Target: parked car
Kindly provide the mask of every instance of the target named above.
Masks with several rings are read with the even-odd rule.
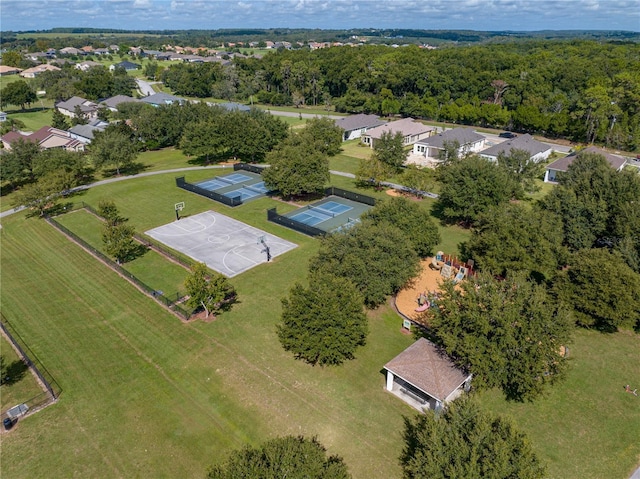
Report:
[[[517,134],[516,134],[512,132],[503,132],[499,134],[499,137],[503,138],[507,138],[509,139],[517,137]]]
[[[8,417],[7,417],[3,419],[3,425],[6,431],[12,428],[14,423],[12,419]]]

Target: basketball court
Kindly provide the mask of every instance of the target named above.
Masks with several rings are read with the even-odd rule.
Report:
[[[145,232],[150,237],[188,256],[229,277],[233,277],[282,254],[296,247],[297,245],[236,220],[212,211],[208,211],[196,215],[185,217],[181,219]]]

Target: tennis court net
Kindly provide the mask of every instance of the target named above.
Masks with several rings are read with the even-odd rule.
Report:
[[[320,214],[333,218],[335,217],[335,213],[332,212],[316,206],[310,205],[308,205],[308,209],[312,211],[314,211]]]
[[[233,181],[219,176],[219,177],[214,178],[222,182],[230,185],[234,185],[235,183]]]
[[[252,191],[259,194],[265,194],[265,192],[261,189],[254,187],[251,185],[245,184],[241,185],[248,190]]]

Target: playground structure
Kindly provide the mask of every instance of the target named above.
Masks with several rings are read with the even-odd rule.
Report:
[[[440,251],[434,257],[423,260],[421,264],[422,268],[421,274],[416,278],[412,284],[398,293],[395,299],[396,308],[402,316],[420,324],[424,312],[437,305],[437,301],[443,282],[449,280],[457,284],[464,280],[468,276],[475,274],[472,260],[465,263],[461,262],[455,256],[447,255]]]

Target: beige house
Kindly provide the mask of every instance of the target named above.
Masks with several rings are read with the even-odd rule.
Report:
[[[390,133],[395,134],[399,132],[403,135],[403,139],[404,145],[411,145],[422,139],[427,138],[435,132],[435,127],[425,125],[411,118],[404,119],[395,121],[384,124],[368,130],[361,135],[362,142],[373,148],[375,141],[381,138],[384,133]]]
[[[386,390],[392,393],[419,411],[427,409],[440,410],[446,403],[454,400],[470,388],[472,375],[464,372],[457,368],[450,359],[432,343],[424,338],[420,338],[414,343],[385,365],[386,375]]]
[[[24,78],[34,78],[40,74],[46,71],[57,71],[61,70],[60,68],[49,64],[42,64],[31,68],[24,70],[18,74]]]

